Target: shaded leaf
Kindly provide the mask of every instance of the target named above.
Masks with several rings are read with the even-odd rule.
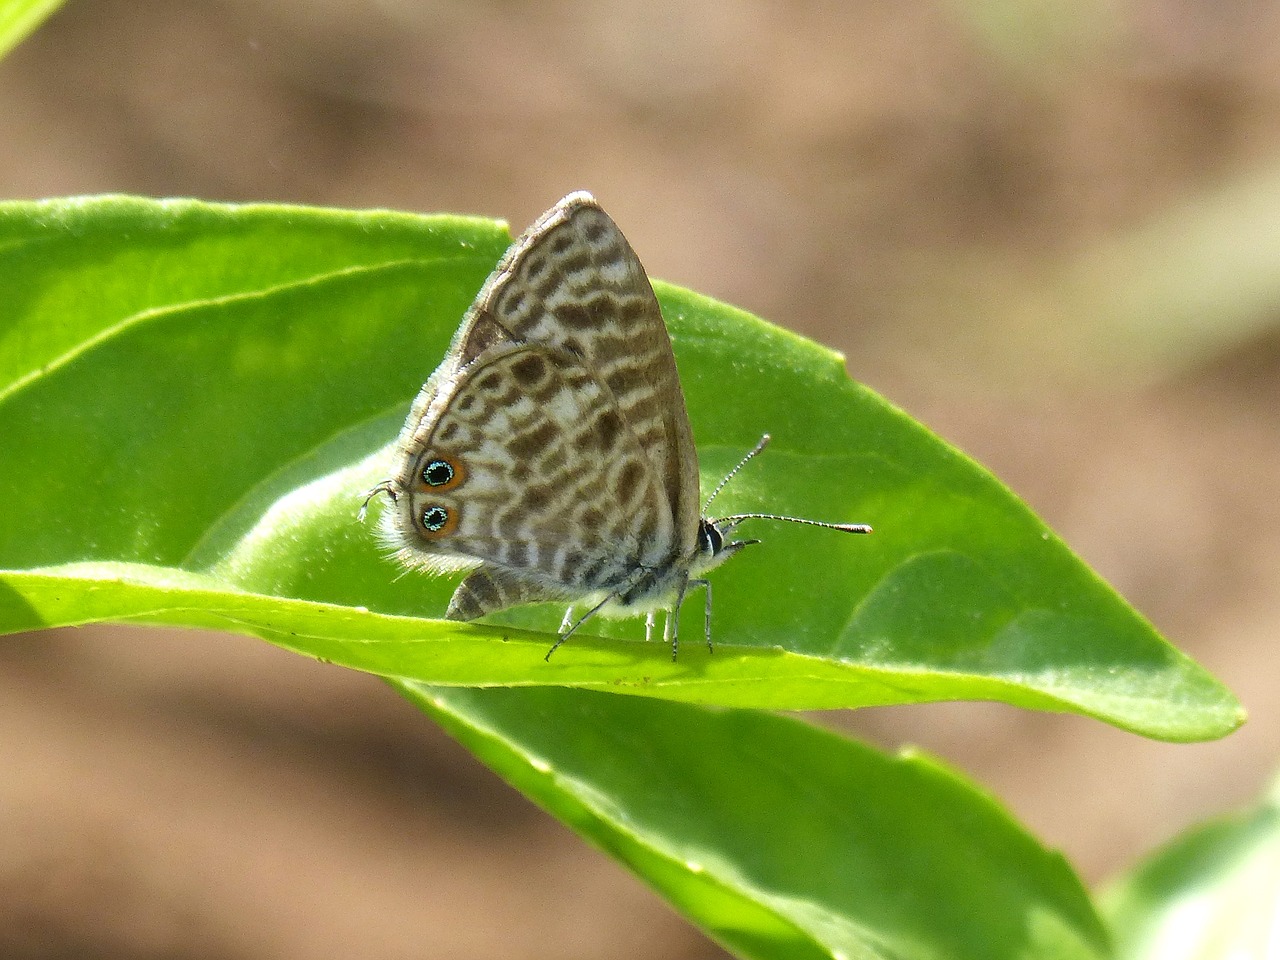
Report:
[[[798,721],[752,711],[726,711],[553,688],[490,690],[443,689],[403,683],[405,693],[508,781],[632,869],[726,947],[743,957],[876,958],[982,960],[1101,958],[1107,956],[1106,937],[1086,894],[1061,857],[1038,846],[993,800],[933,759],[913,753],[894,758]]]

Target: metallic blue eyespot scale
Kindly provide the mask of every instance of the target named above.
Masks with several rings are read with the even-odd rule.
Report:
[[[447,484],[454,478],[455,472],[453,466],[445,460],[436,459],[431,461],[423,468],[422,475],[424,481],[431,486],[441,486]]]
[[[441,530],[446,524],[449,518],[448,510],[440,506],[436,505],[428,508],[422,513],[422,523],[425,529],[429,531],[434,532]]]

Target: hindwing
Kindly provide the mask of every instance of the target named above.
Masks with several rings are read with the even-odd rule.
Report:
[[[618,410],[612,393],[576,355],[538,343],[505,343],[486,352],[440,386],[413,437],[413,455],[395,482],[402,487],[401,530],[405,561],[430,566],[454,566],[471,559],[501,566],[545,584],[564,586],[572,596],[616,588],[642,567],[668,563],[677,549],[668,503],[642,446]]]

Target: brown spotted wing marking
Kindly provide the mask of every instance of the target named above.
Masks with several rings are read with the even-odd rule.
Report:
[[[539,600],[570,599],[627,586],[644,568],[669,567],[677,549],[668,503],[648,456],[624,421],[607,386],[576,355],[538,343],[504,344],[488,351],[440,388],[417,436],[411,467],[399,481],[407,491],[401,525],[412,524],[413,553],[483,562],[456,593],[448,615],[464,620],[515,604]]]
[[[448,353],[416,399],[399,440],[395,475],[368,494],[387,493],[395,508],[385,515],[385,532],[406,564],[431,569],[474,568],[455,592],[446,616],[466,620],[522,603],[546,600],[589,601],[592,608],[562,632],[547,657],[589,617],[609,604],[627,611],[667,606],[664,634],[676,656],[678,611],[692,585],[706,588],[704,631],[710,648],[710,585],[702,575],[752,542],[730,539],[739,522],[767,515],[746,513],[709,521],[700,517],[698,464],[671,345],[656,298],[642,266],[616,225],[588,193],[572,193],[512,244],[468,311]],[[852,532],[869,532],[869,527],[795,520]],[[763,439],[738,468],[764,447]]]
[[[545,214],[510,248],[478,296],[453,345],[462,365],[476,358],[504,336],[515,342],[535,342],[576,356],[608,390],[624,422],[650,461],[668,504],[679,544],[692,551],[697,533],[700,503],[697,459],[668,332],[644,268],[616,224],[588,193],[572,193]]]

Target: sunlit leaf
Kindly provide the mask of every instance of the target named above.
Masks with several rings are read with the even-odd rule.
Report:
[[[659,644],[643,645],[640,622],[595,619],[547,664],[542,659],[562,611],[527,607],[480,627],[440,621],[455,580],[402,576],[355,514],[363,492],[389,471],[389,446],[421,381],[438,362],[464,310],[510,238],[502,225],[474,219],[102,198],[0,205],[0,494],[10,506],[0,523],[0,630],[108,620],[226,627],[357,668],[439,684],[576,686],[696,702],[791,709],[963,698],[996,699],[1027,707],[1080,712],[1158,738],[1218,737],[1241,722],[1240,706],[1212,677],[1169,645],[992,476],[848,376],[840,356],[734,309],[669,285],[658,285],[687,396],[706,489],[767,431],[775,440],[719,497],[718,511],[758,509],[874,525],[870,538],[760,522],[748,533],[763,540],[713,574],[715,653],[687,639],[677,664]],[[699,637],[701,610],[686,604],[683,635]]]

